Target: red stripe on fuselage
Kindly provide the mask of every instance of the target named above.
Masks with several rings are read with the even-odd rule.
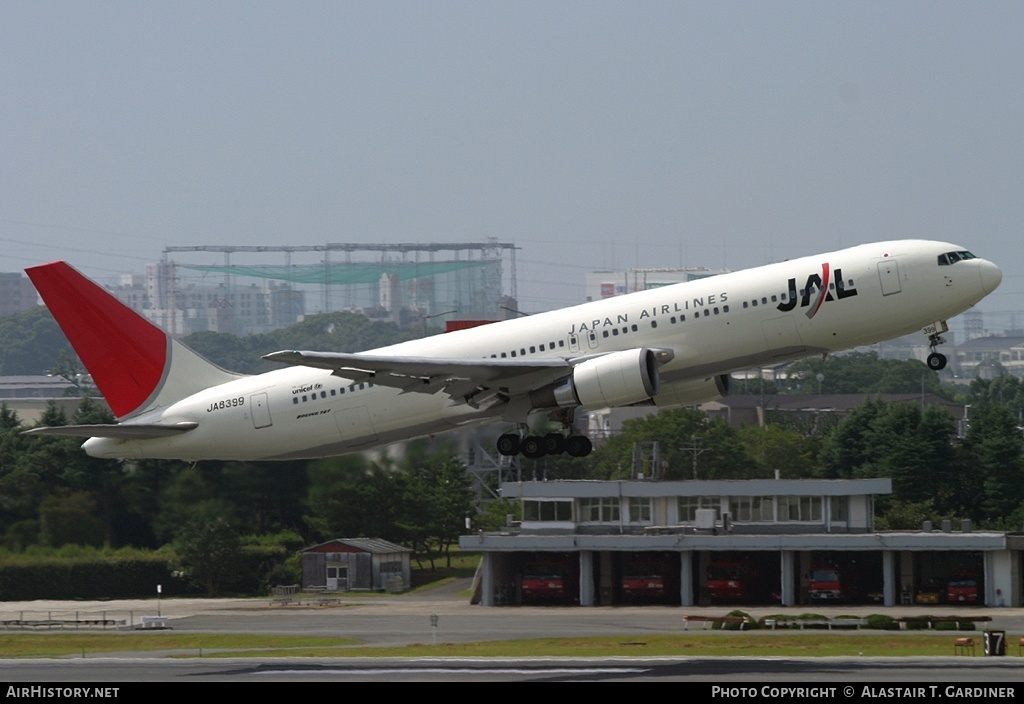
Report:
[[[830,267],[829,263],[822,263],[822,281],[817,302],[812,313],[808,317],[812,317],[817,314],[817,313],[827,296],[830,282]]]
[[[165,333],[63,261],[26,269],[27,273],[52,314],[69,340],[116,416],[122,417],[138,410],[159,386],[167,360],[168,338]]]

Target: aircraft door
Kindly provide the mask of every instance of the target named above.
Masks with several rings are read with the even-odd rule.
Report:
[[[580,352],[580,344],[579,335],[575,334],[571,334],[569,337],[569,348],[571,352]]]
[[[587,336],[588,346],[592,349],[596,349],[598,346],[598,336],[596,331],[590,331]]]
[[[898,265],[896,259],[886,259],[878,263],[878,271],[880,279],[883,297],[901,292],[901,286]]]
[[[273,424],[269,410],[268,397],[267,393],[254,394],[250,398],[250,411],[254,426],[257,429],[269,427]]]

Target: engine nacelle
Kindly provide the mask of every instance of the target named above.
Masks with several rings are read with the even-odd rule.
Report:
[[[724,397],[729,394],[730,376],[724,374],[709,378],[681,381],[662,385],[658,395],[652,399],[658,408],[665,408],[694,405]]]
[[[535,408],[552,407],[580,407],[591,409],[631,405],[648,401],[659,393],[659,376],[655,352],[646,347],[612,353],[587,360],[575,366],[570,377],[559,385],[530,394]]]

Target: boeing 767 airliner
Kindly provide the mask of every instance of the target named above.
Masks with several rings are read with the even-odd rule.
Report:
[[[853,348],[920,331],[929,337],[928,367],[942,370],[947,360],[938,350],[947,320],[976,304],[1002,282],[999,268],[956,244],[919,240],[899,240],[869,244],[626,295],[353,354],[285,349],[265,356],[286,366],[260,375],[246,376],[226,371],[205,360],[62,261],[26,270],[119,421],[115,424],[37,428],[28,433],[88,437],[82,447],[92,456],[107,458],[278,460],[331,456],[483,422],[506,421],[519,429],[497,438],[500,453],[538,457],[546,453],[589,454],[590,440],[571,431],[575,410],[637,405],[687,406],[726,395],[731,372]],[[562,432],[528,436],[527,419],[540,412],[561,424]]]

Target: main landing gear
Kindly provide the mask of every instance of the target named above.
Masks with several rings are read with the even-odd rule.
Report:
[[[590,454],[593,448],[590,440],[586,436],[578,435],[568,435],[558,432],[553,432],[542,436],[538,435],[529,435],[523,436],[518,433],[507,433],[500,436],[497,441],[496,448],[500,455],[513,456],[519,454],[531,459],[535,459],[547,455],[554,455],[566,453],[573,457],[584,457]]]
[[[944,343],[945,341],[941,334],[948,331],[948,326],[944,320],[924,329],[927,335],[928,333],[929,345],[931,351],[927,358],[927,364],[928,368],[934,371],[939,371],[945,368],[947,364],[947,359],[945,355],[935,350],[937,346]]]

